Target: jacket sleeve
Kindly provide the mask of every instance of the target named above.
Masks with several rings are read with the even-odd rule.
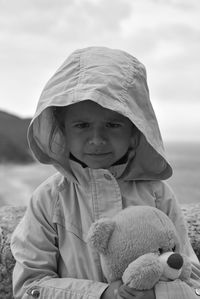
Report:
[[[180,237],[181,246],[181,250],[184,254],[188,256],[192,264],[192,265],[191,284],[192,282],[191,289],[192,287],[195,291],[195,288],[200,288],[200,264],[198,259],[192,247],[188,236],[188,232],[186,222],[180,206],[173,192],[169,186],[168,185],[168,184],[162,182],[161,184],[155,193],[156,201],[156,206],[169,216],[172,221],[174,224]]]
[[[59,253],[56,227],[50,220],[51,211],[49,205],[42,203],[35,198],[32,198],[26,212],[24,217],[14,232],[11,241],[11,249],[16,262],[13,274],[13,292],[16,299],[21,299],[36,298],[45,299],[49,298],[60,299],[100,298],[101,295],[108,286],[106,283],[91,281],[93,280],[69,278],[59,278],[57,268],[57,264]]]
[[[155,289],[156,299],[172,299],[176,298],[177,299],[196,299],[198,298],[195,288],[192,287],[187,284],[183,281],[176,279],[178,280],[167,282],[161,281],[156,284]]]

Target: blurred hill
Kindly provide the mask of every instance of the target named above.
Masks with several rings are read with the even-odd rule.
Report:
[[[4,162],[19,163],[28,163],[33,161],[33,158],[29,150],[26,136],[27,134],[27,129],[31,119],[29,118],[24,118],[24,119],[3,111],[0,111],[0,163]]]

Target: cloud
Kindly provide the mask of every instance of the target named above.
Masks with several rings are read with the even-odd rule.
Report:
[[[6,68],[16,66],[18,64],[35,68],[39,57],[45,67],[52,62],[56,62],[58,57],[63,57],[75,49],[89,45],[106,44],[111,45],[113,39],[118,36],[117,40],[120,40],[120,27],[121,21],[129,17],[131,10],[130,0],[82,0],[68,1],[60,0],[56,1],[50,0],[37,0],[31,1],[21,0],[17,0],[13,2],[11,0],[1,1],[0,22],[1,29],[0,36],[0,43],[2,51],[2,55],[0,59],[1,66]]]
[[[151,57],[151,74],[156,96],[161,99],[181,101],[188,100],[199,101],[200,91],[199,79],[200,75],[200,31],[190,26],[180,25],[179,24],[174,26],[170,26],[162,28],[163,38],[160,38],[156,45],[154,52]]]
[[[74,1],[66,1],[60,0],[56,1],[50,0],[34,1],[16,0],[14,3],[9,0],[5,2],[2,0],[1,19],[1,27],[8,33],[24,35],[42,36],[45,38],[50,38],[55,39],[60,38],[69,40],[82,39],[87,35],[88,38],[106,33],[119,30],[119,25],[122,19],[128,17],[131,8],[130,1],[126,0],[109,1],[103,0],[96,1],[92,0]]]

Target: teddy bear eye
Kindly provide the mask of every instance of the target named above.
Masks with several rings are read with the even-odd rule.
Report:
[[[161,254],[163,253],[163,249],[161,248],[158,249],[160,255]]]
[[[173,253],[174,251],[175,253],[176,247],[175,245],[172,249]]]

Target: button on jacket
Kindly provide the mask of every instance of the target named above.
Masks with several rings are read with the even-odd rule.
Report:
[[[13,275],[13,286],[15,298],[55,298],[63,299],[70,298],[99,298],[108,285],[103,275],[99,255],[87,245],[87,233],[92,223],[102,217],[111,217],[124,208],[131,205],[150,205],[162,210],[173,220],[181,240],[181,251],[189,256],[193,265],[192,280],[192,285],[186,287],[183,282],[173,282],[179,291],[180,298],[188,298],[188,291],[195,295],[195,288],[199,287],[200,268],[198,260],[189,242],[186,228],[182,214],[173,193],[168,185],[162,181],[171,176],[172,172],[170,165],[165,156],[162,140],[155,115],[149,99],[145,68],[137,59],[122,51],[99,47],[92,47],[75,51],[64,63],[47,83],[41,95],[35,115],[29,127],[28,135],[30,147],[37,159],[43,163],[51,164],[59,171],[38,187],[33,194],[25,215],[13,234],[11,247],[16,263]],[[70,154],[67,150],[67,141],[60,130],[56,128],[52,135],[52,128],[55,123],[52,112],[55,106],[66,106],[84,100],[91,100],[106,108],[118,112],[129,118],[139,130],[140,136],[137,146],[130,149],[127,161],[123,164],[113,166],[108,169],[92,169],[85,167],[70,158]],[[167,291],[167,282],[163,282],[166,286],[166,291],[162,298],[174,298]],[[156,289],[158,296],[163,289]]]

